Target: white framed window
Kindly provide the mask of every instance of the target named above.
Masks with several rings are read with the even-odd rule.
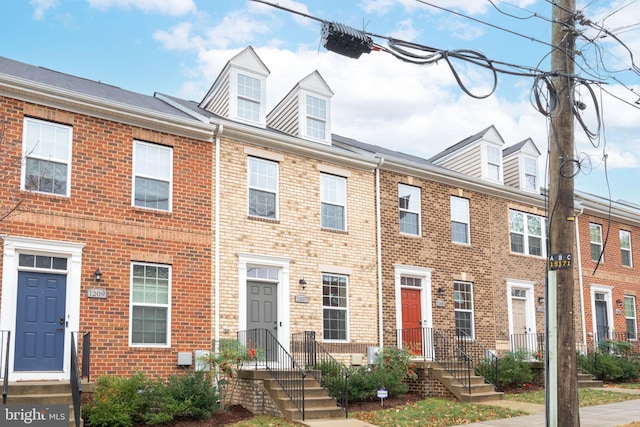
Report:
[[[133,163],[134,167],[133,187],[134,187],[132,204],[133,206],[166,211],[170,211],[172,203],[172,188],[173,148],[140,141],[134,141]]]
[[[245,74],[239,73],[237,75],[237,114],[238,118],[253,122],[261,122],[262,95],[262,83],[260,79]]]
[[[346,178],[325,173],[321,173],[321,226],[323,228],[339,230],[346,230]]]
[[[415,235],[420,235],[421,213],[421,193],[420,188],[403,184],[398,184],[399,221],[400,233]]]
[[[130,346],[147,346],[170,347],[170,332],[171,268],[166,265],[141,263],[131,263],[130,328]]]
[[[524,189],[531,191],[538,191],[538,164],[537,159],[529,157],[524,157]]]
[[[454,301],[455,323],[456,332],[458,335],[463,337],[474,338],[474,321],[473,298],[473,288],[472,283],[456,281],[454,284]]]
[[[450,201],[451,229],[451,236],[452,242],[467,244],[470,244],[470,235],[469,231],[470,227],[469,200],[461,197],[451,196]]]
[[[278,162],[252,157],[248,157],[248,215],[255,216],[264,218],[277,219],[278,211],[278,184],[279,166]]]
[[[600,224],[589,223],[590,241],[590,245],[591,259],[594,261],[599,261],[604,262],[604,254],[601,256],[603,244],[602,241],[602,228]]]
[[[635,296],[625,295],[624,300],[625,317],[626,321],[626,327],[629,340],[637,340],[637,332],[636,311]]]
[[[305,136],[311,138],[326,141],[327,139],[327,100],[310,95],[306,95],[305,98],[306,115],[305,120]]]
[[[332,274],[322,274],[323,294],[323,340],[333,340],[344,341],[348,340],[348,299],[347,276]]]
[[[622,265],[628,267],[632,267],[632,261],[631,238],[631,232],[624,230],[620,230],[619,233],[620,239],[621,257],[621,261]]]
[[[502,161],[501,152],[499,148],[494,146],[489,145],[486,147],[487,159],[487,178],[491,180],[498,181],[502,181]]]
[[[23,129],[23,156],[25,160],[21,177],[22,189],[70,197],[71,177],[72,133],[72,127],[25,117]]]
[[[542,217],[513,210],[509,210],[509,222],[511,246],[512,253],[519,253],[537,256],[544,256],[546,249],[546,219]]]

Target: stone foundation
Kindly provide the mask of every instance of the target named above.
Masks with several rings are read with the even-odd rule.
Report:
[[[438,397],[450,399],[456,399],[455,395],[444,386],[433,374],[430,362],[416,362],[416,368],[415,370],[418,376],[417,380],[407,380],[406,382],[409,388],[409,392],[417,394],[424,397]]]
[[[273,415],[279,417],[284,417],[263,385],[263,380],[269,374],[263,370],[240,370],[236,378],[229,386],[232,389],[226,394],[227,405],[231,405],[238,404],[255,414],[264,414]]]

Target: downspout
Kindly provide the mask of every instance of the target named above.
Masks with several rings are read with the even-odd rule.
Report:
[[[380,349],[384,348],[384,340],[383,336],[384,332],[383,327],[383,294],[382,273],[381,224],[380,190],[380,168],[384,162],[384,158],[379,158],[378,164],[375,169],[376,173],[376,184],[375,182],[376,190],[376,239],[377,261],[377,275],[378,297],[378,319],[379,341],[379,347]]]
[[[220,138],[224,130],[222,124],[218,124],[215,133],[215,169],[214,174],[215,178],[214,193],[214,283],[214,338],[215,352],[219,351],[220,331],[220,241],[220,190],[221,186],[220,179]]]
[[[577,247],[577,255],[578,275],[580,295],[581,314],[582,328],[582,334],[583,348],[586,349],[586,335],[585,312],[584,302],[583,283],[583,278],[581,260],[580,240],[579,235],[579,230],[578,217],[584,213],[584,207],[580,207],[580,212],[574,216],[575,222],[576,243]]]

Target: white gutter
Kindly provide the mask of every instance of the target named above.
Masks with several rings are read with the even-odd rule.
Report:
[[[224,129],[222,124],[218,124],[215,133],[215,150],[214,175],[215,179],[213,203],[214,205],[214,292],[214,338],[215,352],[219,350],[220,330],[220,240],[220,151],[221,136]]]
[[[583,285],[583,278],[581,260],[580,239],[579,235],[579,231],[578,216],[582,215],[584,211],[584,207],[581,207],[580,212],[574,216],[575,225],[577,256],[578,275],[580,296],[581,313],[582,329],[582,334],[583,348],[586,352],[586,335],[585,312],[584,300]]]
[[[375,177],[376,181],[375,185],[376,199],[376,234],[377,268],[378,305],[378,319],[379,341],[379,348],[384,348],[383,312],[383,297],[382,274],[382,260],[381,247],[382,243],[381,236],[381,218],[380,195],[380,168],[384,162],[384,158],[379,158],[379,162],[375,169]]]

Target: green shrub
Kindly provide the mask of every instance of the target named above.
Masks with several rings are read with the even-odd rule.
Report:
[[[528,362],[529,356],[524,352],[508,352],[498,359],[497,379],[496,377],[495,360],[491,358],[481,361],[476,368],[476,373],[482,376],[492,383],[498,385],[498,379],[500,387],[519,387],[526,383],[531,383],[533,376],[530,365]]]
[[[216,390],[202,371],[181,376],[171,376],[166,383],[161,379],[147,379],[143,373],[137,373],[129,378],[110,376],[104,376],[97,379],[92,401],[83,407],[83,416],[90,427],[129,427],[140,424],[153,425],[169,423],[177,417],[188,419],[202,419],[210,417],[216,406],[217,396]]]
[[[577,354],[577,361],[578,365],[584,371],[596,376],[600,380],[619,382],[633,381],[640,378],[640,361],[636,359],[624,357],[615,352],[612,353],[610,347],[607,351],[601,351],[591,352],[586,355],[582,354]]]

